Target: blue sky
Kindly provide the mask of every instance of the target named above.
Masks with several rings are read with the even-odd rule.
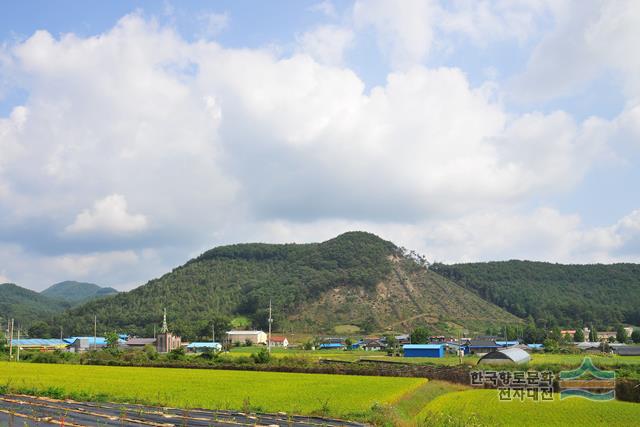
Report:
[[[518,258],[577,263],[640,261],[640,203],[635,187],[640,180],[640,61],[634,53],[640,37],[640,8],[636,2],[458,1],[409,0],[399,3],[374,0],[347,2],[316,1],[114,2],[22,2],[3,5],[0,20],[0,279],[39,290],[59,280],[85,280],[126,289],[139,285],[215,245],[247,241],[296,242],[320,241],[352,229],[366,229],[435,260],[451,262]]]

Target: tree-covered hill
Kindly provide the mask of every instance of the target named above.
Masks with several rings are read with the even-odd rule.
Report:
[[[232,318],[246,318],[255,327],[266,328],[267,310],[270,298],[273,304],[276,329],[286,331],[329,332],[334,326],[346,324],[357,326],[366,331],[380,331],[388,328],[401,330],[415,324],[430,323],[437,329],[454,328],[483,329],[488,325],[518,322],[517,318],[409,259],[394,244],[369,233],[349,232],[322,243],[302,244],[241,244],[218,247],[207,252],[165,275],[131,291],[91,302],[70,310],[58,319],[65,329],[78,334],[91,332],[93,325],[93,315],[97,315],[100,330],[114,330],[151,336],[154,325],[160,325],[163,307],[167,308],[169,322],[174,330],[188,338],[210,335],[212,321],[216,322],[218,330],[222,331]]]
[[[32,323],[39,320],[49,322],[53,319],[54,316],[70,306],[62,301],[49,298],[38,293],[21,287],[11,283],[0,284],[0,318],[2,329],[6,328],[7,319],[15,318],[16,325],[27,327]]]
[[[640,321],[640,264],[586,265],[566,265],[525,261],[506,261],[502,262],[474,263],[449,265],[437,264],[432,266],[433,270],[475,292],[480,296],[507,310],[517,316],[524,317],[531,316],[540,324],[567,326],[580,326],[594,323],[602,327],[609,327],[621,322],[638,325]]]
[[[101,287],[95,284],[91,283],[72,281],[65,281],[63,282],[57,283],[42,291],[41,295],[51,298],[68,302],[72,304],[76,304],[82,302],[95,298],[116,294],[118,291],[110,287]]]

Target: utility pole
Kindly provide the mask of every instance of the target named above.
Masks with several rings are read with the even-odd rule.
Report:
[[[62,342],[63,338],[63,328],[61,325],[60,330],[60,339]]]
[[[97,315],[94,315],[94,350],[98,349],[97,348]]]
[[[212,342],[215,343],[215,324],[216,323],[212,322]]]
[[[268,340],[268,349],[269,355],[271,352],[271,342],[272,322],[273,322],[272,315],[272,305],[271,300],[270,298],[269,305],[269,311],[268,326],[269,328],[268,333],[269,331]]]
[[[19,362],[20,358],[20,343],[19,345],[20,339],[20,327],[18,328],[17,337],[18,343],[17,348],[17,352],[16,361]]]
[[[10,362],[12,360],[13,340],[13,332],[14,324],[14,320],[13,317],[10,321],[10,328],[9,332],[10,336],[9,341],[9,358]]]

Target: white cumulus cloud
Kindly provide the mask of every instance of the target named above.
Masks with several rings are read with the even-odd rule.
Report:
[[[95,202],[92,209],[85,210],[78,214],[74,222],[65,229],[67,232],[74,233],[98,232],[107,233],[133,233],[145,230],[148,225],[147,218],[141,214],[132,214],[127,211],[127,202],[124,196],[117,194],[113,194]]]

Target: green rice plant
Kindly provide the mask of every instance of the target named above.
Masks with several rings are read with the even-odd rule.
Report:
[[[222,409],[226,408],[240,410],[245,406],[267,412],[280,412],[310,414],[326,411],[329,416],[349,418],[360,417],[369,412],[373,403],[391,404],[426,383],[427,379],[316,374],[161,368],[103,366],[56,364],[8,363],[0,362],[0,377],[4,382],[11,381],[11,391],[27,391],[31,394],[41,393],[54,386],[57,396],[77,396],[89,401],[97,397],[115,401],[142,403],[188,408]]]
[[[599,402],[576,397],[563,400],[557,398],[552,401],[537,401],[529,400],[499,401],[497,390],[469,390],[444,394],[428,403],[416,418],[418,422],[427,425],[470,425],[535,427],[540,426],[561,426],[568,425],[585,426],[638,425],[640,418],[640,405],[635,403],[616,401]]]

